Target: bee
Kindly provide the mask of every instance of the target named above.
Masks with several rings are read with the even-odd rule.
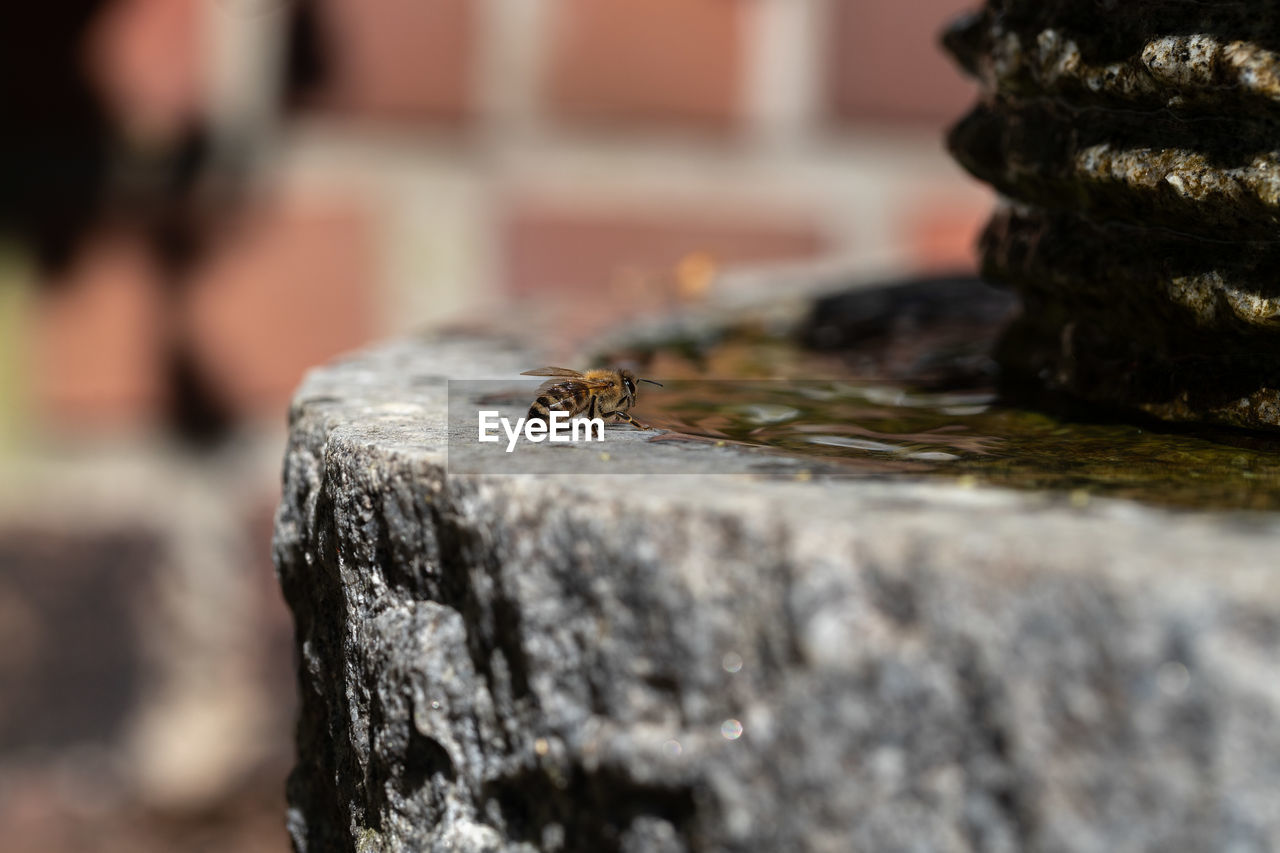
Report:
[[[520,375],[554,377],[539,387],[537,397],[528,411],[528,421],[541,420],[549,422],[550,414],[553,410],[566,411],[570,418],[581,416],[625,422],[639,429],[650,429],[648,425],[635,420],[627,411],[635,404],[637,396],[636,378],[631,371],[624,369],[598,369],[585,372],[556,367],[545,367],[524,372]],[[645,379],[640,379],[645,382],[661,387],[660,383]]]

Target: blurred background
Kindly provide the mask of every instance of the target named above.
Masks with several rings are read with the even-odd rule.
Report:
[[[940,133],[975,96],[935,45],[942,25],[974,3],[963,0],[134,0],[57,0],[9,5],[0,15],[0,685],[0,839],[12,851],[285,850],[283,782],[291,761],[293,700],[291,625],[274,583],[269,546],[289,395],[308,367],[377,339],[435,325],[572,310],[585,328],[700,297],[717,270],[819,262],[873,276],[973,269],[972,243],[991,199],[945,157]]]

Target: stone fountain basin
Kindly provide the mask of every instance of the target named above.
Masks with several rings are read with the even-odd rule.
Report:
[[[1280,584],[1276,583],[1280,522],[1275,515],[1173,512],[1134,504],[960,484],[797,477],[787,463],[732,447],[649,441],[649,433],[610,430],[608,454],[653,473],[461,474],[460,457],[449,458],[448,380],[508,378],[547,359],[518,344],[479,337],[392,341],[311,372],[294,398],[274,548],[282,587],[296,619],[301,699],[297,765],[289,784],[289,827],[298,850],[619,851],[1272,849],[1280,838]],[[557,447],[565,472],[587,472],[599,445]]]

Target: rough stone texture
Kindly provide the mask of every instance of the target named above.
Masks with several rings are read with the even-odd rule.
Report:
[[[982,11],[957,23],[945,38],[950,51],[983,84],[982,102],[951,131],[950,146],[960,163],[1007,199],[983,236],[983,273],[1020,291],[1029,309],[1007,340],[1003,358],[1013,376],[1100,402],[1127,407],[1175,420],[1205,420],[1247,427],[1280,428],[1280,389],[1273,353],[1280,350],[1280,291],[1274,276],[1280,235],[1280,13],[1266,2],[1194,3],[1172,0],[1129,2],[991,0]]]
[[[488,341],[393,344],[311,374],[295,399],[274,548],[281,581],[296,620],[301,696],[297,766],[289,783],[290,829],[299,851],[961,851],[1270,850],[1280,845],[1280,588],[1274,581],[1280,522],[1272,517],[1172,513],[1101,501],[1080,507],[1052,496],[932,484],[747,476],[461,476],[448,471],[444,377],[510,376],[538,359]],[[623,430],[616,435],[643,453],[672,447]],[[565,447],[565,470],[593,448]],[[690,466],[716,448],[685,447]]]
[[[1255,0],[1209,3],[1180,0],[990,0],[981,11],[956,23],[946,37],[946,44],[964,68],[989,88],[1025,95],[1049,94],[1089,105],[1184,108],[1190,111],[1220,112],[1224,103],[1246,103],[1257,109],[1280,106],[1280,75],[1276,70],[1280,14],[1273,5]]]

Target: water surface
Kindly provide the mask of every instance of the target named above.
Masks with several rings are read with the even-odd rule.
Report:
[[[1131,499],[1180,508],[1280,510],[1280,436],[1122,420],[1086,410],[1052,414],[998,398],[993,365],[975,361],[973,352],[936,354],[924,358],[932,372],[897,367],[860,355],[861,361],[810,351],[789,338],[756,329],[741,329],[702,341],[685,340],[611,356],[638,363],[642,373],[666,381],[663,389],[644,388],[638,409],[645,420],[672,433],[658,440],[704,440],[745,445],[814,459],[816,471],[866,477],[951,477],[963,482],[1060,491],[1074,502],[1086,502],[1093,496]],[[937,367],[960,358],[965,370],[946,371]],[[927,381],[914,385],[912,375]]]

